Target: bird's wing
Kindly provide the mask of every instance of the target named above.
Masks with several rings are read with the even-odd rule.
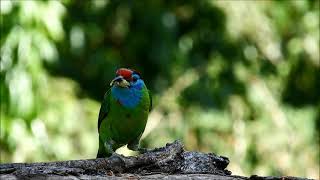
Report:
[[[149,113],[152,109],[152,96],[150,91],[148,90],[149,98],[150,102],[149,109]]]
[[[99,113],[98,122],[98,132],[100,128],[100,126],[103,120],[108,114],[110,107],[110,99],[111,89],[109,89],[105,94],[103,99]]]

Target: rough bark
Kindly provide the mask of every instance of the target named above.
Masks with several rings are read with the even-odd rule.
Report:
[[[229,163],[229,159],[226,157],[216,155],[212,153],[206,153],[185,151],[181,142],[176,141],[161,148],[157,148],[153,150],[135,157],[132,156],[126,157],[118,155],[107,158],[103,158],[82,160],[76,160],[56,162],[36,163],[16,163],[0,164],[0,179],[14,179],[18,178],[29,179],[33,178],[42,179],[48,178],[57,179],[67,178],[68,179],[100,179],[104,178],[115,179],[123,178],[130,179],[215,179],[293,179],[302,179],[304,178],[288,177],[269,177],[251,176],[250,178],[239,176],[232,176],[230,170],[229,172],[226,168]]]

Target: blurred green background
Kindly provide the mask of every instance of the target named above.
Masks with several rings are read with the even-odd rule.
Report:
[[[98,144],[97,131],[97,119],[101,100],[117,68],[122,67],[130,67],[140,71],[153,94],[154,104],[142,142],[143,146],[151,148],[162,146],[177,139],[182,140],[187,150],[212,152],[229,157],[231,161],[228,169],[234,174],[245,175],[255,174],[264,175],[289,175],[319,178],[320,82],[319,37],[319,1],[313,0],[264,1],[200,0],[179,1],[147,0],[140,1],[100,0],[83,1],[69,0],[60,1],[54,0],[41,1],[37,0],[1,0],[1,97],[1,141],[0,145],[1,163],[10,162],[29,162],[95,158]],[[118,153],[131,154],[123,147]]]

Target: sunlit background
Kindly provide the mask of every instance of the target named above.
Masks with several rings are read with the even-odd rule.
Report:
[[[122,67],[130,67],[140,71],[153,94],[154,108],[149,118],[148,125],[143,137],[142,145],[150,148],[162,146],[177,139],[182,140],[187,150],[212,152],[229,157],[231,162],[228,168],[233,174],[246,175],[256,174],[263,175],[287,175],[319,178],[320,80],[319,39],[319,0],[257,1],[208,0],[194,1],[166,1],[158,0],[128,1],[94,0],[88,1],[66,0],[62,1],[54,0],[1,0],[1,135],[0,149],[2,162],[29,162],[95,158],[98,144],[97,119],[101,101],[117,68]],[[128,154],[132,153],[124,148],[117,152]]]

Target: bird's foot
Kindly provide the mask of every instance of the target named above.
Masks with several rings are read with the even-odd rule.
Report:
[[[113,162],[117,164],[125,164],[125,161],[122,155],[118,154],[114,152],[112,154],[108,159]]]
[[[114,152],[108,159],[113,165],[113,167],[115,171],[120,173],[122,172],[124,167],[125,167],[125,160],[123,156]]]

